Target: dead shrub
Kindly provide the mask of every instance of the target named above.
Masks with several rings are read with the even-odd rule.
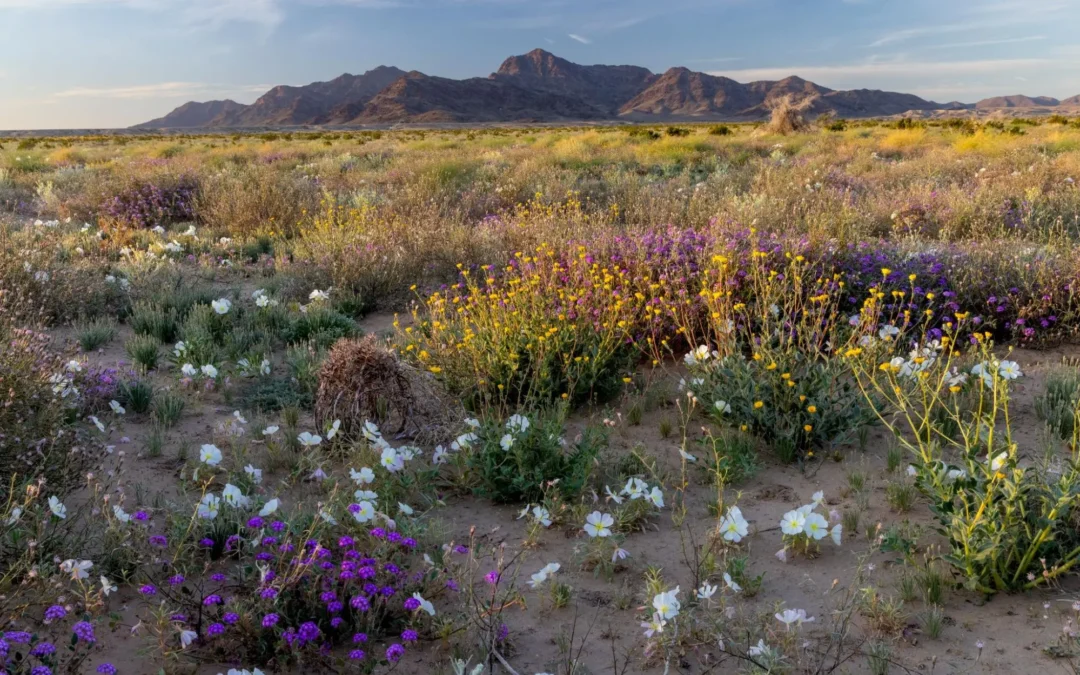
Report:
[[[349,338],[341,339],[333,345],[320,370],[315,412],[321,426],[341,420],[341,432],[348,438],[360,438],[365,421],[374,421],[386,435],[415,439],[421,442],[436,442],[445,439],[464,413],[449,401],[447,396],[429,375],[404,363],[371,334],[359,339]]]
[[[793,95],[789,94],[774,100],[770,105],[771,114],[769,122],[763,127],[763,132],[784,135],[805,131],[809,129],[810,125],[803,114],[817,102],[817,96],[810,96],[797,101]]]

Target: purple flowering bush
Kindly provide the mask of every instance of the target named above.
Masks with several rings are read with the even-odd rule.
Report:
[[[136,180],[119,193],[107,198],[100,208],[103,215],[142,229],[182,222],[193,221],[195,217],[195,200],[199,187],[198,179],[191,175],[170,176],[160,175],[153,180]]]

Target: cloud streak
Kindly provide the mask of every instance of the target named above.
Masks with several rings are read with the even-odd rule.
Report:
[[[568,37],[582,44],[587,44],[585,45],[591,44],[591,40],[583,36],[573,33],[569,33]]]
[[[823,80],[856,77],[877,77],[954,76],[996,74],[1001,72],[1042,68],[1054,64],[1053,60],[1036,58],[956,61],[880,61],[835,65],[820,65],[816,66],[798,65],[778,67],[710,71],[714,75],[721,75],[742,81],[782,79],[793,74],[812,80]]]
[[[112,87],[77,87],[53,93],[51,97],[62,99],[76,98],[93,99],[113,99],[132,100],[162,98],[184,98],[211,95],[218,95],[262,93],[270,89],[272,85],[231,85],[190,82],[163,82],[150,84]]]

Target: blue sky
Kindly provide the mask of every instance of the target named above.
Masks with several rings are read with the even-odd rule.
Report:
[[[659,72],[678,64],[747,81],[797,74],[832,88],[866,87],[908,92],[937,100],[974,101],[987,96],[1019,93],[1063,97],[1080,94],[1080,0],[0,0],[0,129],[121,127],[159,116],[186,101],[227,98],[250,103],[273,84],[303,84],[385,64],[454,78],[489,75],[506,56],[541,47],[578,63],[630,63]]]

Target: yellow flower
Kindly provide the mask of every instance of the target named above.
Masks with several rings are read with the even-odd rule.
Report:
[[[744,424],[740,426],[740,431],[745,432],[749,431],[748,430],[748,426]]]
[[[807,407],[807,412],[811,414],[816,414],[817,410],[816,406],[812,405],[811,405]]]
[[[429,370],[433,373],[437,374],[441,372],[443,370],[438,366],[431,366]]]
[[[753,404],[754,409],[761,409],[764,405],[762,401],[755,401]]]
[[[786,380],[790,379],[790,373],[783,373],[781,376],[782,379]]]
[[[630,377],[623,377],[622,380],[625,384],[629,384],[632,381]]]
[[[812,425],[806,424],[808,425],[804,425],[804,431],[808,433],[812,431],[813,428]]]
[[[770,363],[766,368],[767,370],[771,371],[776,369],[778,364],[774,363]]]
[[[883,277],[887,277],[890,273],[891,274],[892,270],[888,268],[882,268],[881,271]]]
[[[957,393],[962,389],[958,386],[949,386],[949,391],[953,393]]]
[[[561,394],[561,398],[565,400],[566,399],[568,399],[568,393],[565,393],[565,392]]]

